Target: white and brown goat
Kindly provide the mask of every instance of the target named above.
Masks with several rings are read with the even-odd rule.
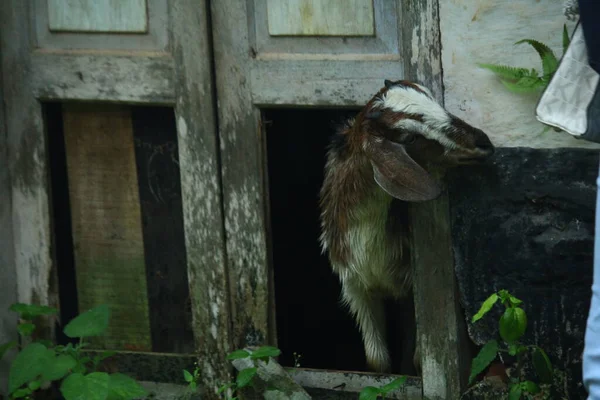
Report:
[[[442,190],[441,185],[426,170],[425,165],[447,166],[478,163],[494,153],[494,147],[484,132],[471,126],[445,110],[425,87],[411,82],[386,80],[385,85],[368,103],[356,117],[348,121],[335,135],[328,152],[324,181],[320,196],[322,233],[321,242],[323,250],[328,253],[332,268],[339,277],[342,287],[342,297],[356,320],[362,336],[368,367],[373,371],[390,372],[391,363],[386,336],[384,302],[386,298],[400,300],[412,294],[412,278],[406,221],[407,203],[431,200],[439,196]]]

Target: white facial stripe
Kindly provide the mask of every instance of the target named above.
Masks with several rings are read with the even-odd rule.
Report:
[[[395,124],[395,128],[400,128],[418,132],[427,138],[436,141],[442,145],[447,149],[455,149],[460,147],[457,143],[453,141],[444,134],[434,129],[419,121],[411,119],[402,119]]]
[[[382,99],[379,103],[379,107],[391,109],[395,112],[422,115],[423,122],[410,119],[402,119],[395,126],[399,128],[407,128],[417,131],[429,139],[436,140],[445,147],[451,149],[459,147],[456,143],[446,136],[443,131],[452,127],[451,122],[451,118],[445,110],[436,101],[424,94],[419,92],[413,88],[397,86],[389,89],[384,95]],[[425,88],[421,88],[428,93],[430,92]]]

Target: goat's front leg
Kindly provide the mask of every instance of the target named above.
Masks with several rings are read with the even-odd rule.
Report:
[[[350,309],[359,326],[366,355],[367,365],[369,369],[377,372],[390,372],[391,368],[391,364],[386,339],[386,327],[384,303],[383,299],[376,294],[370,293],[361,285],[347,279],[342,282],[343,292],[343,299]]]

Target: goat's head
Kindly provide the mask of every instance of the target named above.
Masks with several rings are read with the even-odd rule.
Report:
[[[480,163],[494,152],[494,147],[485,133],[446,111],[434,98],[428,89],[420,85],[406,81],[393,81],[385,80],[385,86],[371,100],[355,120],[360,146],[371,162],[375,180],[380,187],[393,197],[407,201],[422,201],[434,199],[441,193],[441,185],[425,170],[425,165],[451,166],[455,165]]]

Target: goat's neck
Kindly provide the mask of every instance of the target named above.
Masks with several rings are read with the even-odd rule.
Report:
[[[349,131],[355,127],[351,127],[345,134],[338,146],[329,151],[325,178],[321,194],[321,201],[323,232],[322,242],[324,246],[329,248],[329,253],[333,260],[344,260],[348,251],[347,244],[343,239],[352,225],[356,222],[360,223],[363,218],[369,218],[369,214],[373,212],[387,212],[387,208],[391,202],[392,198],[380,188],[374,180],[371,162],[355,142],[353,144],[353,139],[359,136],[360,132]]]

